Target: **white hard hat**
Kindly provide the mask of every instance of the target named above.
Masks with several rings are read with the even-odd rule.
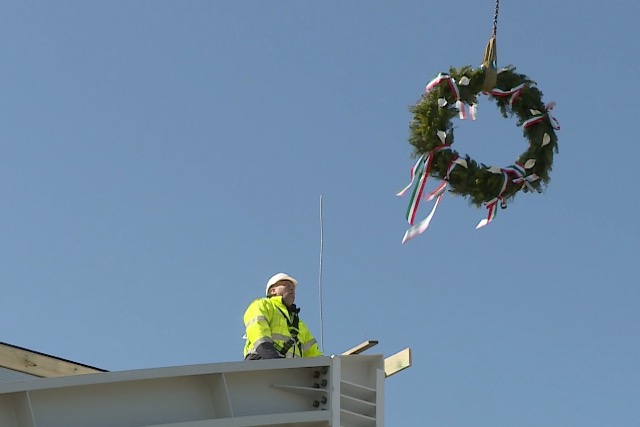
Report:
[[[269,289],[278,282],[281,281],[286,280],[291,281],[297,288],[297,280],[289,275],[285,273],[278,273],[274,275],[268,280],[266,287],[266,294],[268,297],[269,293]]]

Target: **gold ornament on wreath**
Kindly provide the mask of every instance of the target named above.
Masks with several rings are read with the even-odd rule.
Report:
[[[451,68],[448,73],[440,73],[430,82],[418,103],[411,107],[412,116],[409,141],[414,148],[414,155],[419,158],[410,171],[410,183],[396,195],[401,196],[413,189],[406,216],[409,226],[402,243],[426,231],[445,190],[466,197],[471,204],[478,206],[485,204],[488,210],[487,217],[481,220],[475,228],[481,228],[492,222],[496,215],[498,206],[505,208],[518,192],[531,192],[540,193],[549,181],[554,155],[558,150],[556,131],[560,129],[559,123],[551,114],[555,103],[544,104],[542,100],[542,93],[536,86],[535,82],[525,75],[516,72],[514,66],[497,71],[496,36],[497,13],[499,2],[496,2],[496,13],[494,21],[494,33],[487,46],[482,66],[475,69],[469,66],[458,69]],[[513,164],[504,167],[490,166],[475,161],[468,155],[460,155],[452,146],[454,142],[454,129],[451,121],[455,118],[475,120],[477,100],[482,93],[494,101],[504,117],[517,116],[517,125],[522,127],[528,146]],[[420,200],[430,201],[436,199],[429,215],[417,223],[415,221]],[[429,176],[442,181],[435,189],[425,194],[426,183]]]

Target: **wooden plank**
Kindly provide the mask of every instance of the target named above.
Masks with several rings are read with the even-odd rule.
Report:
[[[385,376],[389,377],[411,366],[411,348],[405,348],[405,349],[389,357],[385,358],[384,365]]]
[[[56,377],[103,372],[105,371],[101,370],[62,359],[57,358],[40,353],[2,343],[0,343],[0,366],[12,370],[40,377]]]
[[[342,353],[342,355],[350,355],[359,354],[372,347],[378,344],[378,340],[367,340],[348,350]]]

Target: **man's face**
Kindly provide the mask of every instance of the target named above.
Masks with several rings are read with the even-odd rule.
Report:
[[[270,288],[270,295],[282,296],[283,302],[287,307],[291,306],[295,300],[295,285],[291,281],[287,280],[280,280]]]

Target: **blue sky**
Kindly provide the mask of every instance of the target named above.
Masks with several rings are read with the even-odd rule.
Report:
[[[407,200],[393,195],[406,184],[412,161],[408,138],[409,106],[417,101],[426,83],[449,66],[478,65],[491,32],[494,3],[464,0],[457,2],[272,1],[5,2],[0,17],[0,193],[0,286],[3,291],[0,340],[110,370],[119,370],[240,360],[243,347],[242,312],[274,272],[285,271],[300,279],[298,298],[303,317],[329,354],[337,354],[368,338],[381,341],[375,350],[388,356],[409,345],[413,350],[413,368],[387,381],[386,421],[389,426],[637,426],[640,422],[640,292],[635,269],[638,257],[637,123],[640,71],[638,34],[639,3],[631,0],[502,2],[498,26],[498,64],[513,65],[537,82],[562,126],[550,184],[543,195],[522,194],[485,229],[473,229],[486,214],[459,197],[445,196],[428,232],[402,246]],[[487,99],[479,104],[478,121],[456,123],[456,148],[483,163],[505,165],[524,150],[526,143],[514,119],[504,119]],[[319,195],[324,209],[323,326],[319,320]]]

